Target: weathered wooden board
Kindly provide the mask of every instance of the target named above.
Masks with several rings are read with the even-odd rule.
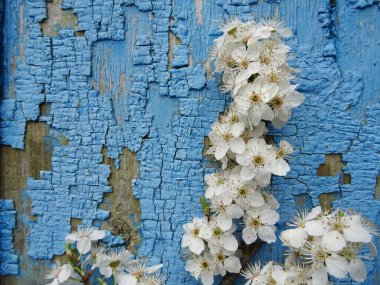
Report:
[[[292,171],[285,177],[273,179],[273,192],[282,204],[280,230],[296,210],[320,204],[327,208],[332,206],[358,210],[380,225],[380,80],[380,12],[378,0],[82,0],[6,0],[0,4],[2,30],[1,165],[1,231],[0,264],[1,284],[45,284],[42,277],[50,259],[63,253],[63,241],[66,234],[79,225],[91,225],[109,230],[110,244],[123,244],[142,255],[164,263],[164,270],[168,275],[168,284],[197,284],[184,270],[184,264],[179,255],[182,224],[201,213],[199,198],[203,193],[203,175],[219,165],[203,155],[204,143],[211,124],[228,104],[229,99],[218,91],[219,80],[208,71],[205,60],[222,20],[236,15],[239,19],[265,18],[276,15],[294,30],[295,36],[288,41],[294,50],[293,66],[299,68],[299,90],[306,95],[305,104],[296,110],[289,124],[281,131],[271,130],[274,139],[287,138],[299,152],[291,162]],[[263,247],[251,258],[257,260],[281,259],[283,249],[279,243]],[[369,272],[367,284],[379,284],[380,259],[366,261]]]

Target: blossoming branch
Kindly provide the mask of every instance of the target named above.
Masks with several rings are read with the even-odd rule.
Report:
[[[63,266],[58,259],[53,266],[53,270],[45,277],[53,280],[47,285],[72,284],[83,284],[88,285],[93,284],[108,285],[106,284],[131,285],[165,285],[165,277],[158,272],[162,268],[162,264],[152,266],[148,266],[147,260],[141,259],[140,260],[132,259],[133,255],[128,250],[122,249],[111,249],[97,242],[105,237],[105,231],[89,229],[81,229],[66,236],[66,249],[65,254],[69,262]]]
[[[367,278],[367,273],[365,265],[362,259],[372,258],[367,255],[362,255],[360,251],[365,245],[369,245],[370,249],[374,249],[372,242],[373,235],[377,235],[374,225],[359,214],[346,211],[339,210],[322,213],[321,209],[318,205],[309,213],[300,212],[289,225],[293,228],[281,232],[280,238],[284,245],[289,248],[287,252],[287,257],[283,266],[270,262],[261,268],[259,264],[249,266],[244,270],[242,274],[247,280],[245,284],[249,285],[266,284],[274,284],[285,285],[289,284],[304,285],[313,284],[311,285],[329,284],[328,275],[338,278],[346,278],[347,274],[354,282],[362,282]]]
[[[282,22],[271,20],[267,22],[244,22],[234,20],[222,26],[222,36],[215,40],[210,60],[216,72],[222,74],[222,91],[231,93],[232,101],[227,111],[212,126],[209,135],[211,146],[206,152],[222,163],[222,170],[205,176],[206,192],[201,201],[205,216],[200,218],[196,217],[190,223],[183,225],[184,233],[181,246],[188,250],[189,256],[185,268],[194,277],[206,285],[212,285],[216,275],[225,276],[227,272],[239,273],[242,267],[238,253],[239,242],[235,234],[237,228],[236,221],[243,220],[242,240],[249,245],[259,239],[268,243],[276,242],[275,225],[279,220],[278,201],[265,189],[270,183],[272,175],[285,176],[290,169],[287,160],[294,151],[291,145],[283,140],[277,146],[264,140],[264,136],[267,132],[266,124],[270,123],[277,128],[281,128],[290,119],[292,110],[304,101],[304,96],[295,90],[297,85],[291,84],[295,71],[287,62],[290,49],[281,39],[291,37],[292,32],[283,26]],[[307,223],[308,227],[324,225],[324,232],[309,232],[301,226],[296,229],[283,232],[282,239],[293,253],[302,248],[302,253],[307,260],[316,262],[303,263],[299,268],[298,260],[291,264],[295,267],[289,270],[270,263],[262,269],[258,266],[250,266],[242,273],[248,280],[246,284],[327,284],[327,273],[339,278],[345,277],[348,272],[354,280],[361,281],[364,275],[362,262],[357,258],[356,243],[368,242],[373,238],[365,228],[357,223],[352,223],[351,238],[347,238],[342,228],[337,229],[333,218],[336,213],[323,216],[319,213],[313,213]],[[273,279],[271,273],[281,271],[280,281]],[[307,282],[293,276],[307,274]],[[360,229],[361,237],[353,238],[354,232]],[[349,258],[344,257],[343,250],[353,255]],[[320,258],[318,248],[325,250]],[[290,282],[289,275],[294,282]]]

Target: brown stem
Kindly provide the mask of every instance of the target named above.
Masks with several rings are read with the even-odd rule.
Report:
[[[245,268],[246,266],[249,262],[251,257],[260,249],[264,242],[260,240],[259,240],[249,245],[244,244],[241,248],[242,252],[243,252],[243,256],[241,260],[242,268]],[[221,285],[232,285],[236,280],[239,276],[239,274],[235,273],[228,273],[223,277]]]
[[[87,274],[82,278],[82,282],[87,285],[91,284],[89,282],[89,281],[92,275],[93,271],[94,270],[89,270]]]
[[[79,261],[73,254],[67,254],[68,257],[71,264],[74,269],[74,271],[78,273],[80,275],[81,279],[81,283],[85,284],[86,285],[90,285],[89,279],[91,278],[92,274],[92,270],[90,270],[87,274],[80,268]]]

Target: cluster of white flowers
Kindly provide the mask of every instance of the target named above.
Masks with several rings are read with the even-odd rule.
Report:
[[[143,259],[138,260],[132,259],[133,255],[128,250],[112,249],[92,242],[97,242],[105,237],[105,232],[101,230],[96,230],[89,228],[87,229],[81,229],[66,236],[66,254],[70,263],[62,265],[58,259],[54,264],[51,272],[45,277],[48,279],[54,279],[47,285],[72,284],[93,284],[92,279],[94,279],[94,271],[97,270],[98,274],[103,277],[97,277],[97,284],[106,285],[107,279],[112,278],[112,284],[127,285],[161,285],[165,284],[165,277],[158,272],[162,267],[162,264],[148,267],[147,260]]]
[[[360,249],[365,245],[370,245],[373,249],[372,237],[376,232],[370,222],[360,215],[356,213],[346,212],[339,210],[322,213],[320,207],[316,207],[309,213],[299,213],[292,223],[288,224],[294,228],[282,232],[280,238],[285,246],[289,247],[288,255],[283,266],[278,265],[270,262],[262,268],[258,264],[254,265],[250,265],[244,270],[242,274],[247,280],[246,285],[267,285],[271,284],[286,285],[290,284],[295,285],[323,285],[332,284],[328,280],[328,275],[338,278],[346,278],[347,274],[353,281],[362,282],[366,279],[367,274],[365,265],[361,258],[369,258],[366,256],[360,256]]]
[[[267,131],[266,124],[270,123],[277,128],[281,127],[290,119],[292,110],[303,102],[304,96],[295,90],[297,85],[290,84],[295,71],[287,63],[290,48],[281,40],[292,35],[291,31],[283,26],[277,19],[259,23],[234,20],[222,26],[223,35],[215,40],[215,45],[211,53],[211,61],[217,73],[222,73],[222,87],[224,92],[230,92],[232,101],[227,111],[212,125],[212,129],[208,136],[211,144],[207,152],[222,163],[222,171],[205,176],[206,188],[205,196],[200,199],[205,214],[203,218],[195,217],[192,222],[185,224],[181,247],[188,251],[188,258],[185,269],[194,277],[206,285],[212,285],[216,275],[225,276],[227,272],[239,273],[242,267],[239,257],[236,221],[243,221],[242,238],[246,244],[251,244],[258,239],[268,243],[276,242],[275,225],[279,220],[278,208],[279,204],[273,195],[264,190],[270,183],[272,175],[285,176],[290,169],[286,159],[295,151],[287,141],[281,141],[278,146],[267,142],[264,137]],[[281,238],[290,249],[286,267],[276,265],[272,262],[262,268],[258,265],[249,267],[243,274],[248,280],[246,284],[327,284],[328,274],[338,278],[345,277],[348,273],[354,281],[363,281],[366,276],[364,264],[358,257],[360,245],[371,241],[372,236],[362,223],[359,215],[351,215],[338,211],[331,214],[321,215],[320,208],[315,208],[311,214],[302,216],[294,222],[297,228],[283,232]],[[299,263],[299,256],[304,256],[305,262]]]
[[[205,218],[195,218],[192,222],[185,225],[182,247],[188,248],[190,254],[186,268],[196,279],[200,279],[203,284],[212,284],[216,275],[224,276],[227,272],[238,273],[241,269],[241,264],[237,253],[238,241],[234,234],[237,227],[234,221],[241,218],[244,222],[242,237],[246,245],[255,242],[258,238],[268,243],[276,242],[275,227],[280,215],[275,211],[280,207],[278,201],[264,189],[270,184],[272,174],[283,176],[290,170],[286,159],[294,150],[287,141],[281,141],[278,147],[266,142],[263,136],[267,132],[266,123],[270,122],[276,127],[280,127],[286,123],[290,117],[292,108],[299,106],[304,101],[304,96],[295,90],[296,85],[290,84],[294,71],[286,62],[290,48],[282,42],[280,38],[291,36],[291,31],[283,27],[281,22],[272,20],[267,23],[245,22],[234,20],[222,26],[223,35],[215,41],[215,46],[211,56],[216,72],[222,73],[222,82],[223,90],[231,93],[233,100],[227,112],[219,117],[218,121],[212,125],[212,129],[208,136],[212,144],[207,153],[222,163],[222,172],[206,175],[205,179],[207,187],[203,204],[206,214]]]

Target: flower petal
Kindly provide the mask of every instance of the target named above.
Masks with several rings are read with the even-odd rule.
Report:
[[[226,154],[229,148],[229,145],[226,143],[219,145],[216,147],[215,154],[216,161],[217,160],[219,160],[223,158]]]
[[[301,93],[295,92],[297,93],[293,93],[288,100],[288,104],[293,108],[298,106],[303,103],[303,102],[305,99],[304,95]]]
[[[198,238],[193,238],[190,243],[189,246],[189,250],[194,253],[198,255],[202,253],[204,249],[204,243],[202,239]]]
[[[231,131],[233,136],[236,137],[240,137],[242,133],[243,133],[245,129],[245,125],[244,122],[240,122],[233,124],[231,127]]]
[[[235,138],[231,139],[229,143],[231,151],[237,154],[243,154],[245,151],[246,147],[245,143],[243,139],[239,137],[240,138]]]
[[[276,236],[272,227],[267,226],[263,226],[258,229],[258,235],[260,239],[268,243],[272,243],[276,241]]]
[[[294,228],[296,229],[291,229],[283,231],[281,234],[281,238],[284,242],[288,243],[291,247],[299,249],[300,248],[304,245],[308,237],[308,236],[307,232],[304,229],[300,228]]]
[[[267,208],[262,211],[260,217],[261,215],[261,222],[266,225],[273,225],[279,221],[279,214],[275,211],[271,209]]]
[[[47,285],[59,285],[60,283],[56,277],[52,282]]]
[[[372,235],[363,227],[360,225],[354,224],[352,225],[351,225],[347,228],[343,229],[343,234],[346,240],[352,242],[361,242],[368,243],[372,241]]]
[[[78,240],[78,236],[77,233],[72,233],[68,234],[65,238],[65,242],[68,243],[73,243],[77,241]]]
[[[57,277],[59,283],[62,283],[69,279],[73,271],[73,269],[71,265],[69,264],[64,264],[61,268],[61,269]]]
[[[203,285],[212,285],[214,281],[214,278],[212,272],[208,270],[204,271],[203,271],[200,276],[201,281]]]
[[[227,231],[231,228],[232,224],[232,219],[228,217],[224,214],[219,214],[216,220],[218,225],[223,231]]]
[[[285,285],[285,281],[287,278],[289,274],[289,272],[287,272],[281,269],[277,269],[272,272],[271,276],[276,283],[276,284],[281,285]]]
[[[257,231],[251,228],[245,227],[242,232],[242,237],[245,243],[247,244],[251,244],[256,241],[257,237]]]
[[[314,219],[319,215],[320,215],[322,210],[320,206],[315,206],[317,207],[314,207],[306,217],[307,222],[308,221]]]
[[[348,267],[349,276],[355,281],[358,282],[364,282],[367,276],[367,273],[365,265],[361,259],[357,258],[351,261]]]
[[[128,274],[123,274],[122,276],[117,279],[119,279],[119,283],[117,284],[122,285],[136,285],[137,283],[137,278],[135,276]]]
[[[243,166],[240,172],[240,177],[241,175],[242,180],[246,181],[251,180],[254,178],[257,172],[256,168],[249,166]]]
[[[106,267],[100,267],[99,270],[100,273],[107,278],[111,277],[112,275],[112,268],[108,266],[104,266]]]
[[[257,169],[257,173],[255,177],[255,182],[260,186],[266,186],[270,184],[271,174],[270,172],[266,170],[261,168],[262,169],[258,168],[260,169]]]
[[[328,277],[326,269],[324,266],[321,266],[321,267],[313,271],[312,276],[312,285],[327,285],[328,283]]]
[[[103,239],[105,236],[105,232],[102,230],[93,230],[89,236],[89,238],[93,241],[100,240],[98,239]]]
[[[346,245],[346,242],[342,234],[341,234],[337,231],[331,231],[329,232],[323,236],[321,244],[323,247],[333,252],[338,252],[342,250]]]
[[[312,220],[305,223],[305,229],[308,234],[312,236],[321,236],[327,233],[330,229],[330,227],[324,223],[320,221],[314,220]]]
[[[244,211],[237,205],[236,204],[232,204],[228,206],[226,212],[228,216],[234,219],[237,219],[243,216],[244,215]]]
[[[256,126],[260,123],[261,119],[261,111],[258,107],[254,106],[253,106],[248,109],[248,115],[249,119],[252,124],[252,125]]]
[[[263,103],[261,105],[260,103],[261,115],[262,119],[265,120],[270,121],[274,118],[274,114],[272,110],[267,104]]]
[[[238,242],[234,235],[223,235],[221,238],[221,243],[226,250],[234,252],[237,250],[238,246]]]
[[[288,164],[284,159],[280,158],[273,160],[269,163],[268,168],[269,171],[274,174],[280,176],[285,176],[290,170],[290,168]]]
[[[91,248],[91,240],[89,238],[85,237],[81,238],[80,238],[77,243],[77,248],[80,254],[85,254],[89,252]]]
[[[264,205],[265,203],[265,201],[261,193],[256,191],[250,195],[249,196],[249,202],[251,206],[256,207],[260,207]]]
[[[233,273],[239,273],[242,267],[241,263],[239,258],[233,255],[225,259],[224,263],[227,271]]]
[[[348,264],[347,260],[343,257],[336,254],[333,254],[325,260],[327,272],[331,275],[337,278],[343,278],[347,275],[348,271]]]

